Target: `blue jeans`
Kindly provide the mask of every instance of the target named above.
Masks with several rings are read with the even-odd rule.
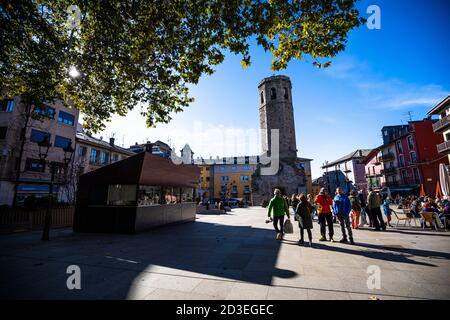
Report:
[[[353,240],[353,236],[352,232],[350,219],[349,215],[345,214],[338,214],[337,217],[339,221],[341,227],[341,231],[344,239],[347,239],[346,230],[344,229],[347,229],[349,238]]]

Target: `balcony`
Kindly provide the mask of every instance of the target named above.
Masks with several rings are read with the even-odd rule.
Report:
[[[441,153],[449,153],[450,149],[450,141],[447,141],[438,145],[437,146],[438,152]]]
[[[398,185],[400,184],[396,181],[392,181],[394,182],[389,182],[383,183],[383,187],[387,187],[392,188],[400,186]]]
[[[420,185],[421,183],[421,181],[412,177],[403,177],[401,180],[401,185],[405,186]]]
[[[433,128],[434,132],[441,132],[450,127],[450,115],[447,115],[435,123],[433,124]]]
[[[382,174],[387,175],[385,176],[390,176],[398,174],[397,173],[397,169],[393,167],[389,168],[387,168],[383,170],[382,169]]]
[[[390,161],[395,160],[395,155],[392,153],[386,153],[388,154],[383,154],[379,160],[382,162],[386,162]]]

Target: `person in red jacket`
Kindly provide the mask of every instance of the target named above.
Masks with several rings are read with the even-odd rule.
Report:
[[[329,241],[334,242],[333,235],[334,237],[333,218],[331,207],[333,203],[331,197],[326,193],[325,188],[321,188],[319,195],[315,199],[314,203],[318,206],[317,211],[319,216],[320,230],[322,236],[318,241],[327,241],[326,234],[326,224],[328,225]]]

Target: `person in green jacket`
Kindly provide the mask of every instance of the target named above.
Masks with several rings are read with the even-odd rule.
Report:
[[[284,224],[284,217],[285,215],[290,219],[289,207],[287,202],[281,195],[281,191],[278,189],[274,189],[274,197],[270,201],[268,207],[268,217],[271,218],[271,214],[273,210],[273,224],[277,235],[276,238],[278,241],[283,239],[284,232],[283,228]]]

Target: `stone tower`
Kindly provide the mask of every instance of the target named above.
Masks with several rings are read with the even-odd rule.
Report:
[[[258,205],[271,199],[275,188],[280,189],[283,194],[288,196],[302,192],[306,189],[306,178],[305,171],[297,154],[293,108],[292,97],[291,91],[292,87],[290,79],[286,76],[274,76],[263,79],[258,85],[259,93],[259,100],[260,128],[263,129],[261,138],[262,148],[262,154],[267,153],[272,159],[277,156],[271,154],[271,129],[279,129],[279,168],[276,174],[268,175],[261,174],[261,168],[269,166],[267,165],[258,164],[257,169],[252,176],[252,199],[253,205]]]
[[[271,129],[279,129],[279,137],[280,159],[295,159],[297,155],[295,132],[295,128],[291,90],[292,86],[290,79],[286,76],[280,76],[267,77],[261,81],[258,86],[259,92],[259,98],[260,128],[263,129],[261,138],[262,148],[262,153],[266,152],[270,155],[271,148],[270,143],[271,139]]]

